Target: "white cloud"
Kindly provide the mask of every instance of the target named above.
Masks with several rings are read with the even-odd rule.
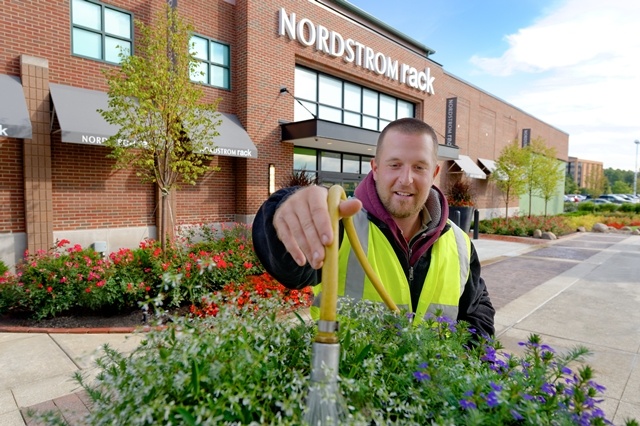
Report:
[[[602,162],[607,167],[633,170],[635,162],[635,146],[633,141],[640,138],[640,1],[618,0],[605,2],[592,0],[569,0],[562,2],[557,8],[548,11],[532,25],[506,37],[510,47],[500,57],[492,58],[474,56],[470,61],[483,72],[503,79],[509,92],[496,94],[546,122],[570,134],[569,155]],[[518,87],[510,86],[509,81],[518,78]],[[527,84],[522,84],[523,76],[527,76]]]

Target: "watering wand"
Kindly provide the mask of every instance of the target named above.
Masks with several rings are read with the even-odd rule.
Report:
[[[322,287],[318,331],[313,344],[311,368],[311,384],[307,400],[307,410],[304,418],[310,426],[340,424],[346,413],[345,405],[338,387],[338,372],[340,353],[339,343],[337,333],[338,328],[337,315],[338,279],[339,225],[339,203],[347,198],[343,188],[337,184],[329,188],[328,199],[328,206],[334,238],[325,248],[325,259],[322,269]],[[345,217],[343,221],[345,230],[357,257],[365,272],[385,303],[392,311],[400,312],[385,289],[370,265],[359,241],[351,217]]]

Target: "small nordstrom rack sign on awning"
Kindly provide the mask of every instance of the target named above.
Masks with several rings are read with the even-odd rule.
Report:
[[[0,137],[24,139],[32,139],[32,126],[24,95],[22,84],[18,77],[0,74]]]
[[[108,94],[104,92],[57,84],[50,84],[50,88],[54,113],[60,124],[61,142],[96,145],[103,145],[106,140],[118,132],[118,127],[107,122],[97,110],[108,110]],[[219,135],[211,141],[212,148],[203,152],[207,154],[249,158],[258,158],[257,149],[236,116],[232,114],[222,113],[212,113],[212,120],[221,122],[216,129]],[[188,134],[190,129],[186,129]]]

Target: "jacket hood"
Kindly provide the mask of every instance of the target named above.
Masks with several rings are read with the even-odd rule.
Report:
[[[412,247],[412,259],[417,258],[421,255],[432,245],[442,232],[447,224],[448,210],[448,206],[446,198],[440,189],[433,185],[425,205],[432,219],[428,226],[417,247]],[[375,180],[373,178],[373,171],[369,173],[356,189],[354,194],[363,204],[363,208],[372,216],[381,221],[389,227],[395,236],[398,243],[403,247],[408,250],[408,246],[403,237],[399,228],[391,215],[384,207],[377,193]]]

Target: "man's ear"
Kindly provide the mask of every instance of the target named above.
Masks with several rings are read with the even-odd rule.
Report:
[[[440,166],[438,163],[437,165],[434,172],[433,177],[435,179],[439,173],[440,171]]]
[[[370,160],[371,168],[373,175],[374,180],[377,181],[377,164],[374,157]]]

